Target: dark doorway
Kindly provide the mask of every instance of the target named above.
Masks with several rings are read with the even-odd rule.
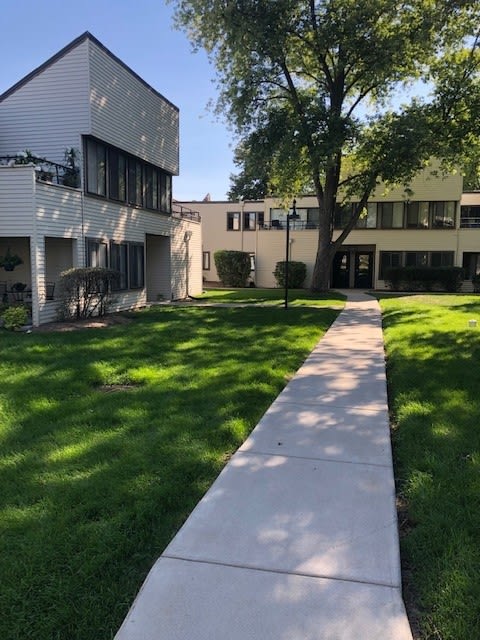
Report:
[[[465,272],[465,278],[470,280],[474,276],[480,274],[480,253],[474,252],[463,252],[463,268]]]
[[[373,265],[373,252],[355,252],[355,264],[354,287],[357,288],[368,289],[372,287]]]
[[[350,286],[349,282],[350,268],[350,251],[339,251],[334,256],[332,268],[332,288],[349,288]]]

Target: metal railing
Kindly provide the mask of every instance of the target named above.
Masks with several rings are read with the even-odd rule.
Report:
[[[34,167],[36,175],[38,181],[79,188],[80,184],[79,168],[74,168],[28,154],[18,154],[13,156],[0,156],[0,166],[14,166],[29,165]]]
[[[480,217],[461,217],[460,222],[460,228],[480,228]]]
[[[201,217],[199,212],[190,209],[173,201],[172,206],[172,216],[180,218],[194,221],[199,222],[201,221]]]

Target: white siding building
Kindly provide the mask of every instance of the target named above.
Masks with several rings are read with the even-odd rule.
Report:
[[[160,299],[182,298],[201,291],[201,227],[199,215],[172,204],[172,177],[179,174],[179,111],[173,104],[152,88],[87,32],[81,36],[0,96],[0,257],[8,251],[21,257],[24,262],[11,272],[0,269],[0,291],[6,291],[7,299],[15,282],[24,283],[31,296],[33,325],[55,320],[57,309],[58,278],[62,271],[73,266],[109,266],[121,272],[121,282],[115,296],[115,310],[133,308]],[[75,171],[67,165],[67,151],[75,164]]]

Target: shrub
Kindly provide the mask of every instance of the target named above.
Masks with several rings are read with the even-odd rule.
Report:
[[[5,329],[12,330],[18,329],[26,324],[29,314],[27,308],[22,305],[8,307],[3,313],[1,317],[4,322]]]
[[[464,272],[462,268],[458,267],[412,267],[395,267],[387,270],[385,276],[385,283],[390,289],[398,291],[437,291],[441,290],[453,293],[460,290],[464,277]]]
[[[471,278],[475,294],[480,292],[480,274],[476,274]]]
[[[237,287],[245,287],[251,271],[250,260],[249,253],[241,251],[225,250],[221,250],[214,253],[214,259],[218,275],[223,285]]]
[[[307,271],[305,263],[298,261],[289,261],[288,278],[288,285],[292,288],[302,288],[305,280]],[[281,261],[276,263],[276,267],[273,273],[277,282],[277,286],[281,287],[285,287],[285,273],[286,261]]]
[[[110,301],[112,289],[118,282],[120,274],[116,271],[100,267],[88,267],[86,268],[73,268],[61,273],[60,282],[60,304],[59,315],[63,318],[87,318],[94,315],[101,316],[106,315]]]

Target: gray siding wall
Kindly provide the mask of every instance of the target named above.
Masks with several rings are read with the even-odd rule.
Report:
[[[34,195],[35,181],[33,168],[29,166],[16,166],[12,167],[0,166],[0,236],[29,236],[33,233],[34,219]]]
[[[65,149],[73,147],[81,149],[80,133],[86,133],[90,130],[89,103],[89,89],[88,41],[84,41],[60,59],[34,77],[0,103],[0,155],[14,154],[29,148],[33,154],[59,163],[63,162]]]
[[[179,160],[178,152],[179,138],[179,114],[176,108],[149,88],[124,67],[114,60],[93,42],[89,42],[91,88],[90,93],[92,134],[101,139],[172,173],[178,176]]]

